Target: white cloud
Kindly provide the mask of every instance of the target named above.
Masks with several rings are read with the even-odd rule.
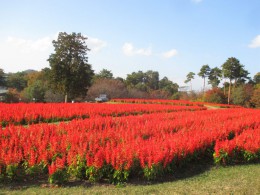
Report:
[[[53,37],[45,37],[35,40],[28,40],[20,38],[9,36],[6,41],[9,46],[11,47],[15,50],[22,53],[41,52],[43,52],[51,49],[52,45],[52,40],[54,39],[54,35]]]
[[[7,37],[5,40],[0,40],[0,51],[1,55],[0,56],[1,68],[3,68],[5,72],[15,72],[30,69],[40,70],[45,67],[49,66],[48,59],[50,54],[53,53],[54,48],[52,44],[53,39],[57,41],[58,33],[52,35],[36,39],[27,39],[11,36]],[[90,53],[96,53],[106,46],[106,42],[103,41],[97,38],[89,37],[86,41],[87,46],[91,49]]]
[[[89,48],[91,49],[90,52],[96,53],[100,51],[102,48],[106,47],[107,43],[106,42],[99,39],[98,38],[88,37],[88,40],[87,38],[86,43],[88,47]]]
[[[203,1],[204,0],[190,0],[195,3],[199,3]]]
[[[124,54],[128,56],[139,55],[149,56],[152,55],[152,51],[150,47],[148,48],[134,48],[133,44],[131,43],[125,43],[122,48]]]
[[[163,58],[170,58],[175,56],[178,55],[178,51],[175,49],[171,49],[173,50],[170,50],[166,52],[162,53]]]
[[[36,39],[26,39],[18,37],[10,36],[5,39],[0,41],[0,51],[1,55],[0,56],[1,68],[3,68],[5,72],[15,72],[30,69],[40,70],[43,68],[48,66],[47,60],[49,56],[53,51],[52,40],[56,39],[57,35],[51,35],[53,36],[48,36]]]
[[[249,45],[250,48],[255,48],[260,47],[260,35],[257,36],[253,39]]]

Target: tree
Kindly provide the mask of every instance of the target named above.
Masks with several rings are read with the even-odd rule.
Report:
[[[42,82],[40,80],[36,80],[33,84],[29,85],[25,90],[26,97],[29,101],[40,102],[44,102],[45,93],[47,90],[44,86]]]
[[[253,86],[249,84],[242,84],[232,90],[232,103],[238,105],[249,107],[250,107],[250,101],[251,97],[253,94]]]
[[[222,75],[221,69],[217,68],[219,67],[214,67],[216,68],[211,69],[209,73],[208,79],[209,79],[208,83],[212,85],[212,88],[214,88],[218,87],[219,83],[220,83],[220,79]]]
[[[189,72],[186,77],[186,80],[183,82],[187,83],[190,82],[191,90],[192,92],[192,84],[191,80],[194,79],[195,73],[191,72]]]
[[[128,97],[131,98],[141,98],[145,99],[150,98],[149,94],[147,92],[138,90],[137,88],[128,88]]]
[[[145,73],[141,72],[143,71],[137,71],[139,72],[134,72],[130,74],[127,74],[126,82],[127,86],[134,87],[139,83],[145,83]]]
[[[124,83],[119,80],[113,79],[99,79],[94,82],[94,83],[89,89],[87,94],[89,99],[93,99],[97,97],[101,94],[105,94],[110,98],[126,98],[128,94],[127,89]]]
[[[230,103],[231,89],[232,81],[234,80],[236,86],[236,84],[239,79],[241,80],[249,77],[246,76],[249,74],[248,71],[244,70],[244,66],[240,64],[239,60],[233,57],[230,58],[229,57],[223,65],[222,64],[222,68],[223,76],[228,79],[229,79],[229,83],[228,98],[228,104]]]
[[[152,90],[157,90],[159,87],[159,73],[156,71],[148,70],[145,74],[144,76],[145,80],[145,82],[148,88]]]
[[[153,90],[150,94],[150,98],[155,99],[167,99],[172,95],[170,93],[164,90]]]
[[[50,89],[46,91],[44,97],[44,101],[47,102],[63,102],[64,100],[63,94],[61,94],[58,92],[54,91]]]
[[[32,101],[43,102],[45,101],[45,95],[46,91],[50,88],[49,79],[50,68],[45,68],[40,71],[36,71],[29,73],[26,75],[27,81],[27,86],[24,90],[23,93],[25,97],[28,101]]]
[[[199,74],[198,72],[198,76],[202,77],[204,81],[203,88],[203,93],[204,95],[205,87],[205,78],[209,76],[210,71],[210,67],[207,65],[203,65],[201,68]]]
[[[7,77],[6,84],[8,88],[13,88],[17,89],[17,91],[21,92],[23,89],[27,87],[27,79],[26,77],[27,73],[23,71],[24,72],[11,73],[7,74]]]
[[[250,102],[254,107],[259,108],[260,108],[260,85],[258,86],[254,89],[253,94],[251,97]]]
[[[51,81],[57,90],[65,95],[65,102],[67,102],[67,97],[72,98],[72,99],[78,96],[84,96],[86,93],[86,91],[91,84],[91,81],[94,74],[90,64],[88,64],[87,52],[90,50],[87,46],[85,42],[87,38],[82,35],[78,33],[67,34],[66,32],[60,32],[57,41],[53,40],[53,45],[55,49],[55,52],[51,54],[48,60],[50,64],[51,70]]]
[[[162,78],[159,82],[159,89],[162,90],[163,90],[167,92],[171,95],[173,95],[173,94],[178,92],[178,88],[179,88],[178,84],[174,83],[166,77]]]
[[[3,70],[3,69],[0,68],[0,86],[6,86],[5,74]]]
[[[9,87],[8,92],[6,95],[6,102],[11,103],[19,102],[21,99],[21,93],[14,88],[10,88]]]
[[[99,73],[95,75],[95,79],[113,79],[113,74],[110,70],[104,69],[102,69]]]
[[[260,72],[259,72],[255,74],[253,80],[255,83],[256,84],[260,84]]]
[[[222,92],[219,88],[213,88],[213,89],[206,91],[205,96],[205,100],[206,102],[215,103],[221,103],[219,104],[225,103],[225,95],[223,94],[223,90]]]
[[[156,71],[149,70],[146,72],[139,71],[137,72],[133,72],[132,74],[128,74],[126,80],[126,82],[127,86],[132,87],[138,88],[139,90],[148,92],[150,90],[155,90],[159,89],[159,73]]]

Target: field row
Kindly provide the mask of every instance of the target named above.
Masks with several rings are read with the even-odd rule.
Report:
[[[197,102],[191,102],[187,100],[173,100],[155,99],[130,99],[132,98],[127,99],[123,99],[115,98],[110,100],[111,102],[124,103],[141,104],[161,104],[172,105],[189,106],[203,106],[203,103]]]
[[[205,107],[193,106],[185,106],[165,105],[143,104],[107,104],[85,103],[73,103],[75,104],[67,103],[50,103],[46,104],[42,103],[32,103],[28,104],[24,103],[14,104],[8,104],[0,103],[0,125],[4,127],[11,124],[18,125],[33,124],[43,122],[49,122],[66,121],[74,119],[83,119],[91,117],[104,116],[121,116],[153,113],[160,112],[192,111],[199,110],[205,110]]]
[[[188,162],[192,159],[196,158],[200,158],[206,155],[213,155],[214,145],[216,158],[220,157],[221,143],[228,139],[230,142],[237,139],[244,134],[250,135],[252,133],[259,138],[260,118],[260,110],[244,109],[236,109],[187,112],[156,113],[145,115],[114,117],[95,117],[83,120],[74,120],[69,123],[61,123],[57,125],[45,124],[30,125],[29,127],[15,126],[10,126],[0,131],[0,174],[2,178],[15,178],[22,175],[44,174],[48,172],[50,182],[62,182],[72,176],[82,179],[87,179],[91,181],[97,181],[101,179],[108,179],[112,182],[121,182],[126,180],[130,176],[140,175],[148,179],[153,179],[160,175],[173,170],[181,164]],[[259,160],[260,156],[259,150],[260,146],[259,141],[255,143],[253,139],[247,139],[247,144],[254,145],[255,149],[251,150],[246,147],[242,150],[255,156],[250,160]],[[225,151],[224,147],[221,151]]]
[[[241,106],[235,105],[221,104],[202,102],[192,102],[185,100],[171,100],[153,99],[112,99],[109,101],[119,103],[124,103],[141,104],[158,104],[173,105],[190,106],[198,106],[202,107],[206,104],[207,105],[216,107],[221,108],[242,108]]]

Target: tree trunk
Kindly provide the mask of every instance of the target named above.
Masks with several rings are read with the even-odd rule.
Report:
[[[224,95],[226,95],[226,89],[225,85],[226,79],[224,79]]]
[[[192,90],[192,82],[190,80],[191,88],[191,92]]]
[[[67,103],[67,94],[65,94],[65,103]]]
[[[204,80],[203,91],[203,97],[205,94],[204,95],[205,92],[205,78],[204,76]]]
[[[230,79],[229,85],[228,98],[228,104],[230,104],[230,100],[231,90],[231,81]]]

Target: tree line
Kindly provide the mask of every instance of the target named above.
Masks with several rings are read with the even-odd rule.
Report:
[[[259,103],[260,95],[260,71],[252,79],[248,76],[249,73],[240,62],[237,58],[233,57],[229,57],[221,66],[221,68],[215,67],[210,69],[209,65],[203,65],[197,75],[203,79],[203,89],[200,95],[202,100],[210,102],[221,103],[236,104],[249,107],[260,107],[260,101]],[[189,72],[186,77],[185,83],[190,83],[190,88],[192,92],[192,81],[196,74],[193,72]],[[212,90],[205,91],[205,82],[207,78],[209,84],[212,86]],[[223,81],[223,87],[218,87],[222,79]]]
[[[236,98],[241,95],[242,91],[247,91],[250,96],[250,100],[245,100],[251,102],[250,106],[258,107],[259,103],[253,101],[252,98],[259,99],[259,81],[260,73],[256,74],[252,81],[248,76],[248,71],[244,69],[244,65],[240,64],[239,60],[233,57],[228,59],[221,67],[210,68],[207,64],[202,66],[198,75],[203,78],[203,89],[202,93],[195,93],[192,89],[192,81],[195,75],[193,72],[188,73],[185,83],[190,83],[190,92],[178,91],[179,85],[170,80],[166,77],[160,78],[159,72],[151,70],[145,72],[141,71],[133,72],[127,75],[126,80],[119,77],[115,78],[110,70],[104,69],[95,74],[90,63],[89,65],[87,55],[90,50],[86,44],[86,38],[80,33],[71,33],[61,32],[58,36],[57,40],[53,40],[54,51],[47,60],[50,66],[49,68],[45,68],[40,71],[34,71],[30,70],[14,73],[4,73],[4,70],[0,69],[0,85],[9,89],[5,99],[6,102],[17,102],[21,101],[30,102],[54,102],[81,101],[92,100],[100,94],[105,93],[111,98],[144,98],[177,99],[188,99],[198,101],[208,101],[220,103],[231,103],[246,104],[237,101]],[[205,84],[207,78],[209,83],[213,89],[205,91]],[[222,78],[224,81],[223,87],[218,87]],[[229,81],[225,83],[225,79]]]

